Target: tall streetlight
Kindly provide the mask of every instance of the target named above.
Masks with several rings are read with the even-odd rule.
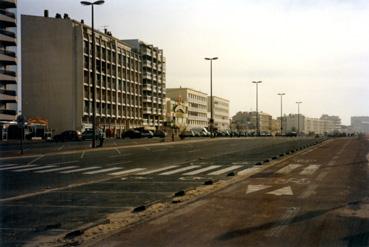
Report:
[[[213,103],[212,86],[212,64],[213,60],[217,60],[218,58],[219,57],[214,57],[210,58],[206,57],[205,60],[209,60],[210,62],[210,110],[211,108],[210,113],[211,114],[209,123],[210,137],[213,137],[213,126],[214,122],[213,115]]]
[[[92,79],[93,87],[92,93],[93,101],[92,109],[93,113],[92,126],[93,131],[92,142],[92,147],[95,148],[96,146],[96,63],[95,52],[96,42],[95,38],[94,21],[94,5],[102,5],[104,2],[104,0],[100,0],[96,1],[92,1],[94,2],[86,1],[81,1],[81,4],[85,6],[91,6],[91,10],[92,34],[92,47],[93,45],[92,54],[92,65],[93,75]]]
[[[297,114],[298,122],[298,127],[297,136],[301,135],[300,134],[300,104],[304,102],[300,101],[295,103],[298,105],[298,116]]]
[[[252,83],[256,84],[256,124],[257,132],[257,136],[260,136],[260,129],[259,118],[258,103],[258,84],[262,83],[262,81],[252,81]]]
[[[280,123],[281,121],[280,131],[281,136],[283,132],[283,95],[284,97],[285,93],[278,93],[278,94],[280,97],[280,104],[281,118]]]

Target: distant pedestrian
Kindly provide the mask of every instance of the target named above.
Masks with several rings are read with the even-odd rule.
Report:
[[[99,140],[100,144],[99,142],[99,147],[102,147],[103,146],[104,138],[105,140],[104,135],[104,134],[101,130],[98,136],[99,136]]]

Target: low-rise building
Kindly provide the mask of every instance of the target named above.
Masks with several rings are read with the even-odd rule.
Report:
[[[219,130],[221,131],[230,129],[229,120],[229,100],[220,97],[214,96],[212,97],[213,109],[214,128]],[[209,95],[208,100],[208,111],[210,114],[211,110],[211,98]]]
[[[239,112],[234,116],[232,118],[232,125],[234,129],[240,130],[253,131],[257,131],[257,112]],[[260,131],[271,132],[272,130],[272,117],[269,113],[260,112],[259,115],[259,125]]]
[[[354,116],[352,117],[351,118],[351,127],[354,132],[361,133],[369,133],[369,116]]]
[[[191,129],[198,128],[208,127],[208,98],[207,94],[199,91],[188,88],[167,88],[166,94],[169,99],[176,100],[180,100],[186,103],[188,106],[187,129]]]

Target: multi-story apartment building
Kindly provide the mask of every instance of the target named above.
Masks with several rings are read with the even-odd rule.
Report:
[[[6,122],[15,120],[17,112],[17,82],[16,69],[17,63],[16,48],[17,44],[16,37],[17,24],[16,17],[17,0],[0,0],[0,121],[4,121]]]
[[[208,121],[208,98],[207,94],[202,92],[187,88],[167,88],[167,97],[176,100],[181,100],[188,105],[187,129],[199,128],[208,127],[209,122]]]
[[[96,63],[96,120],[98,128],[103,128],[118,136],[123,129],[142,126],[142,101],[141,58],[130,46],[118,39],[113,37],[109,31],[102,32],[96,31],[96,56],[92,58],[92,29],[84,23],[72,20],[65,13],[63,19],[59,14],[54,18],[50,18],[45,10],[45,17],[22,15],[22,64],[23,86],[22,108],[25,115],[31,117],[39,117],[46,118],[49,122],[49,127],[54,129],[56,133],[66,130],[81,130],[92,127],[92,96],[93,88],[92,79],[94,75],[92,71],[92,63]]]
[[[361,133],[369,133],[369,116],[354,116],[352,117],[351,118],[351,127],[354,132]]]
[[[165,87],[166,73],[165,58],[162,50],[152,45],[147,44],[137,39],[135,40],[124,40],[127,44],[131,46],[135,52],[139,53],[142,61],[141,66],[143,90],[143,123],[146,128],[155,129],[162,125],[164,118],[165,96]]]
[[[230,129],[229,118],[229,100],[215,96],[213,96],[213,101],[212,99],[213,105],[213,110],[214,128],[215,128],[222,131]],[[209,114],[211,111],[211,98],[209,95],[208,100],[208,108]]]
[[[257,112],[239,112],[234,116],[232,118],[232,124],[236,129],[241,130],[245,130],[256,131],[257,129]],[[272,117],[269,113],[260,112],[259,115],[259,123],[260,131],[264,131],[268,132],[272,131]]]
[[[284,133],[294,132],[298,132],[299,129],[300,133],[305,131],[305,116],[301,114],[288,114],[290,115],[285,115],[282,120],[283,128]],[[280,117],[278,119],[280,122]]]

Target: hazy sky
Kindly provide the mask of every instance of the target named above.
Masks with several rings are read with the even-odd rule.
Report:
[[[220,60],[214,61],[213,72],[213,94],[231,100],[231,116],[238,111],[255,110],[255,85],[250,82],[257,79],[263,81],[259,88],[259,109],[276,117],[280,115],[280,102],[277,93],[284,92],[284,113],[294,113],[298,110],[295,101],[303,101],[301,112],[308,117],[319,117],[324,113],[341,116],[344,124],[350,124],[349,118],[353,115],[369,115],[369,1],[365,0],[135,0],[106,0],[105,4],[96,8],[95,17],[95,26],[101,30],[106,25],[116,37],[123,39],[138,38],[162,48],[167,59],[167,87],[188,87],[210,93],[209,84],[209,62],[202,59],[207,56],[218,56]],[[42,15],[44,9],[48,9],[51,17],[58,13],[68,13],[74,19],[90,23],[90,8],[82,7],[78,0],[18,0],[18,14],[27,14]]]

